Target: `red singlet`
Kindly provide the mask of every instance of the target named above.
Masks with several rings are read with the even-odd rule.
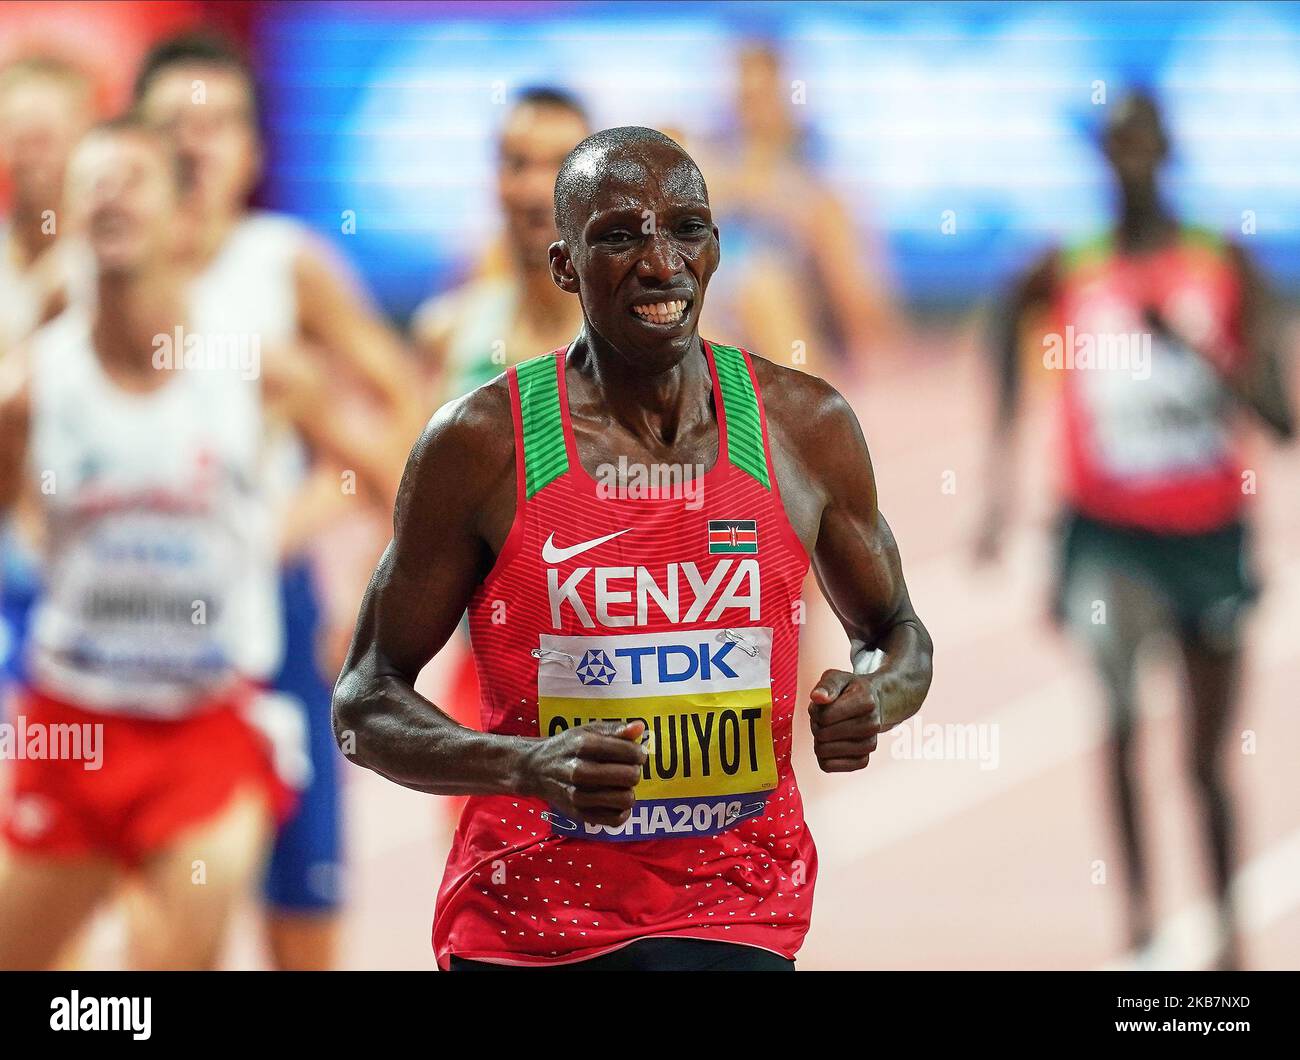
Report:
[[[516,447],[517,506],[513,526],[493,569],[470,603],[470,629],[482,691],[482,726],[488,732],[528,736],[550,735],[595,719],[644,719],[650,750],[630,822],[616,829],[569,820],[535,799],[506,796],[470,798],[455,835],[435,914],[433,941],[440,967],[450,956],[533,965],[586,959],[646,936],[690,937],[755,945],[792,959],[808,929],[817,858],[790,763],[802,581],[810,560],[785,515],[772,468],[763,407],[746,352],[706,343],[719,429],[716,465],[684,489],[651,468],[617,464],[594,477],[580,464],[569,416],[562,350],[508,370]]]
[[[1062,381],[1066,501],[1081,512],[1101,521],[1159,532],[1194,533],[1216,529],[1237,518],[1243,503],[1240,454],[1231,400],[1219,376],[1237,370],[1242,356],[1240,279],[1223,241],[1198,229],[1184,229],[1169,247],[1137,256],[1117,252],[1109,235],[1080,245],[1064,253],[1054,315],[1057,341]],[[1218,359],[1213,366],[1199,353],[1159,337],[1144,317],[1148,309],[1156,310],[1175,332]]]

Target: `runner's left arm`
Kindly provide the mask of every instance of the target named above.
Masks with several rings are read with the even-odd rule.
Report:
[[[911,603],[893,533],[879,509],[870,455],[856,417],[844,399],[835,394],[818,417],[820,444],[807,448],[815,477],[823,485],[825,501],[812,562],[820,586],[850,638],[854,671],[828,670],[811,693],[810,711],[815,750],[822,769],[828,773],[865,768],[878,735],[912,716],[920,707],[931,684],[933,642]],[[879,660],[881,664],[871,672],[865,672]]]
[[[1289,440],[1295,437],[1295,413],[1292,404],[1282,331],[1282,315],[1266,279],[1243,249],[1234,246],[1233,250],[1242,284],[1242,330],[1247,356],[1235,381],[1234,393],[1269,426],[1280,439]]]

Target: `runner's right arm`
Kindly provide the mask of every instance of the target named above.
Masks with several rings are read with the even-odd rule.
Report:
[[[345,756],[399,784],[433,794],[512,794],[539,797],[566,815],[599,824],[621,825],[629,815],[645,757],[641,723],[596,722],[545,739],[488,734],[462,726],[413,689],[420,670],[448,641],[502,543],[513,514],[515,490],[513,439],[499,427],[511,418],[507,388],[501,379],[442,409],[431,421],[412,452],[400,488],[394,516],[394,536],[380,560],[364,598],[356,632],[334,695],[334,733]]]
[[[984,508],[976,542],[976,557],[982,561],[998,556],[1008,512],[1012,504],[1011,493],[1015,475],[1014,452],[1021,384],[1020,337],[1024,320],[1029,313],[1047,304],[1055,283],[1057,252],[1052,249],[1019,277],[1008,293],[995,308],[989,339],[996,381],[996,405],[993,425],[986,453]]]

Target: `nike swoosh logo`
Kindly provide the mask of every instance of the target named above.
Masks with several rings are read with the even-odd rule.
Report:
[[[552,532],[544,544],[542,550],[542,559],[549,564],[559,564],[571,558],[628,532],[632,528],[628,528],[565,548],[556,547],[554,543],[554,532]]]

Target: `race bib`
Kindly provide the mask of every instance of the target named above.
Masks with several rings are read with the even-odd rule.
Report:
[[[772,733],[771,659],[772,631],[768,626],[646,634],[571,637],[542,635],[538,650],[539,732],[547,737],[595,720],[643,721],[646,727],[645,743],[649,752],[630,819],[618,828],[575,821],[552,810],[546,814],[554,833],[610,841],[622,841],[714,835],[765,811],[767,798],[778,785]]]
[[[1212,371],[1193,350],[1177,350],[1158,341],[1153,343],[1150,377],[1137,380],[1122,372],[1096,371],[1084,374],[1083,392],[1092,414],[1094,456],[1109,476],[1121,480],[1150,480],[1209,470],[1222,466],[1230,449],[1230,433],[1222,414],[1223,392]]]

